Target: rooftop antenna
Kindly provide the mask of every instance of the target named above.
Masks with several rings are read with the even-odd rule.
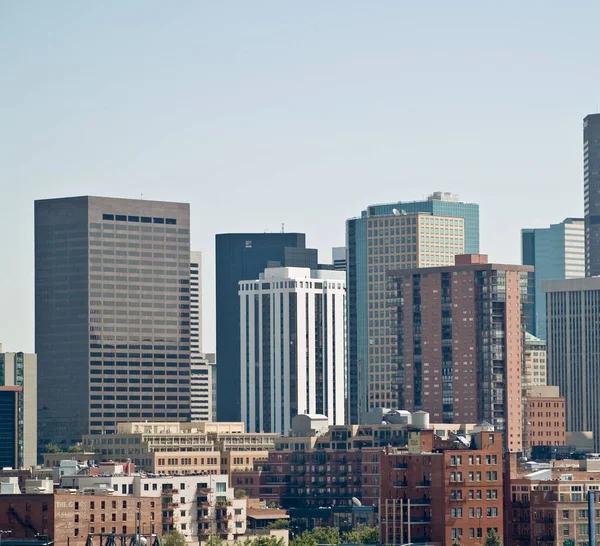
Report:
[[[143,200],[143,193],[141,193],[140,199]]]
[[[282,223],[281,226],[281,233],[285,233],[284,228],[284,223]]]

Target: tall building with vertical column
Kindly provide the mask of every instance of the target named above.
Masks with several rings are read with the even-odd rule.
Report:
[[[29,467],[37,464],[37,412],[38,408],[37,385],[37,355],[20,352],[2,352],[2,344],[0,344],[0,386],[13,387],[20,387],[18,398],[18,439],[17,463],[19,467]]]
[[[202,354],[202,257],[201,253],[197,251],[190,252],[190,352],[192,356]]]
[[[477,422],[485,420],[504,434],[505,446],[509,451],[520,451],[522,446],[522,378],[524,319],[532,266],[489,264],[485,255],[457,256],[455,266],[392,271],[388,272],[389,284],[390,327],[393,333],[389,344],[384,348],[395,368],[394,387],[398,393],[398,406],[410,411],[427,410],[437,422]]]
[[[247,279],[257,279],[266,267],[306,267],[317,270],[318,260],[318,253],[316,249],[307,249],[305,245],[305,235],[297,233],[216,234],[216,351],[218,362],[216,367],[217,377],[217,417],[219,421],[235,422],[241,420],[242,412],[240,397],[240,314],[239,281]]]
[[[391,373],[389,359],[381,351],[382,338],[389,337],[389,312],[385,304],[385,272],[392,269],[446,265],[453,264],[455,254],[479,252],[479,218],[478,205],[459,202],[455,196],[438,192],[422,202],[404,202],[371,206],[362,212],[361,217],[347,220],[347,229],[348,351],[349,389],[348,415],[350,423],[358,423],[362,414],[372,408],[382,405],[396,407],[395,391],[389,388]]]
[[[593,431],[595,451],[600,451],[600,390],[597,385],[600,375],[600,277],[591,278],[547,281],[542,285],[547,297],[547,344],[548,384],[558,386],[566,401],[566,427],[568,432],[581,431]]]
[[[35,341],[38,358],[38,418],[40,443],[55,442],[67,444],[77,441],[86,433],[99,434],[116,430],[116,422],[136,420],[190,420],[190,227],[189,204],[83,196],[35,201]]]
[[[330,424],[340,425],[345,423],[345,272],[313,270],[306,268],[267,268],[259,278],[239,282],[241,349],[240,353],[241,397],[244,421],[249,431],[287,434],[291,427],[293,417],[304,413],[326,415]]]
[[[547,228],[522,229],[521,233],[522,249],[522,265],[534,265],[534,285],[532,313],[527,319],[527,331],[539,338],[546,339],[546,299],[542,289],[542,283],[546,280],[576,278],[585,276],[585,239],[584,220],[576,218],[567,218],[562,223],[554,224]]]
[[[583,161],[584,183],[584,208],[586,276],[600,276],[600,270],[600,114],[592,114],[585,117],[583,121]]]

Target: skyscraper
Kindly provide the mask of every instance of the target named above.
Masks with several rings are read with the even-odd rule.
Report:
[[[248,431],[287,434],[292,425],[292,418],[303,413],[326,415],[331,425],[342,425],[345,421],[345,272],[301,268],[267,268],[259,278],[244,280],[239,282],[241,348],[240,359],[242,415]]]
[[[597,385],[600,374],[600,351],[599,336],[600,314],[600,277],[591,278],[545,281],[542,286],[547,295],[547,346],[548,384],[560,387],[560,391],[566,400],[566,423],[567,431],[593,431],[595,451],[600,451],[600,390]]]
[[[585,244],[586,262],[586,276],[600,276],[600,114],[592,114],[585,117],[583,121],[583,146],[584,196]]]
[[[522,264],[534,266],[534,289],[531,309],[532,313],[527,319],[527,330],[533,335],[542,339],[546,339],[546,297],[542,290],[542,283],[546,280],[556,280],[581,277],[585,277],[585,266],[584,223],[583,219],[569,218],[558,224],[553,224],[548,228],[523,229],[521,233],[522,241]]]
[[[346,252],[346,247],[332,247],[332,261],[334,270],[341,271],[345,271],[347,263]]]
[[[82,435],[114,431],[118,421],[143,420],[188,420],[190,415],[190,229],[188,204],[82,196],[35,201],[35,341],[38,358],[39,443],[54,442],[71,443],[80,440]]]
[[[487,421],[504,434],[505,446],[510,451],[520,451],[522,447],[522,380],[524,317],[531,266],[489,264],[485,255],[456,256],[456,265],[451,266],[392,271],[388,272],[389,286],[390,325],[393,335],[388,346],[382,348],[394,366],[394,385],[398,393],[398,407],[411,411],[423,410],[432,414],[432,420],[453,423]]]
[[[202,257],[200,252],[195,251],[190,253],[190,351],[193,356],[202,354]]]
[[[479,253],[479,207],[475,204],[459,202],[457,196],[437,191],[424,202],[401,202],[369,206],[358,218],[348,219],[346,229],[348,305],[347,310],[348,343],[349,399],[347,416],[350,423],[359,423],[361,414],[373,406],[369,399],[369,373],[390,375],[387,369],[389,363],[381,353],[375,354],[374,340],[385,334],[385,321],[389,319],[385,310],[384,291],[385,271],[392,269],[453,264],[454,254]],[[380,404],[393,404],[392,394],[388,388],[384,398],[379,400]],[[433,225],[425,225],[427,215],[433,219]],[[424,219],[417,224],[417,215]]]
[[[268,267],[307,267],[311,269],[317,269],[317,250],[305,248],[305,235],[298,233],[249,233],[245,234],[216,234],[216,301],[217,417],[219,421],[240,421],[242,416],[240,394],[240,320],[239,281],[246,279],[255,279]]]
[[[18,413],[19,417],[18,424],[18,444],[17,459],[19,467],[33,466],[37,464],[37,412],[38,408],[37,387],[37,355],[20,352],[2,352],[2,344],[0,344],[0,386],[13,387],[20,387],[18,398]]]

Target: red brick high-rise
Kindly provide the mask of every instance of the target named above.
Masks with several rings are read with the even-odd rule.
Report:
[[[524,314],[528,299],[529,276],[534,269],[530,266],[489,264],[485,255],[457,255],[454,266],[423,268],[388,272],[388,304],[392,309],[390,325],[389,352],[391,361],[396,370],[396,383],[399,393],[399,407],[410,411],[423,410],[429,412],[433,422],[470,422],[487,421],[504,434],[505,448],[510,451],[522,451],[522,381]]]

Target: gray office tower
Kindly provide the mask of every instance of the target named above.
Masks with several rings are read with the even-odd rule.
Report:
[[[82,434],[113,433],[119,421],[161,420],[176,421],[188,420],[190,415],[190,345],[189,338],[190,228],[188,204],[82,196],[35,201],[35,343],[38,356],[38,407],[39,445],[54,442],[66,445],[81,440]]]
[[[585,244],[586,266],[586,276],[600,276],[600,114],[592,114],[585,117],[583,122],[584,198]]]
[[[219,421],[241,421],[240,362],[240,309],[238,281],[256,278],[268,267],[305,267],[317,270],[318,262],[318,253],[316,249],[306,249],[305,244],[305,235],[298,233],[250,233],[246,234],[216,234],[216,303],[217,417]]]

